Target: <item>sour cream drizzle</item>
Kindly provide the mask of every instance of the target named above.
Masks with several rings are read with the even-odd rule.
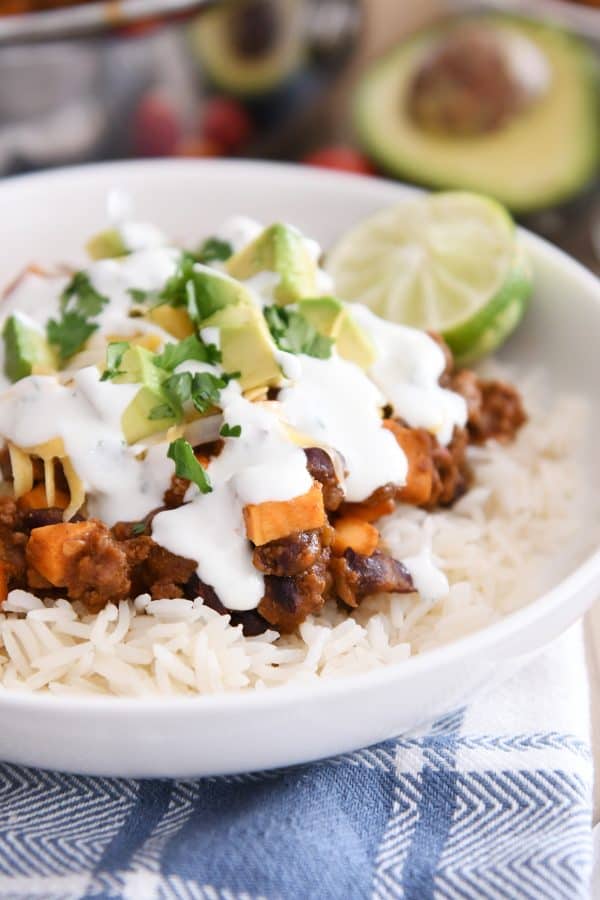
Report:
[[[385,401],[375,384],[354,364],[334,355],[327,361],[305,356],[300,356],[301,371],[297,380],[281,392],[279,396],[285,419],[300,432],[313,438],[316,444],[330,445],[341,453],[348,471],[346,482],[347,500],[360,501],[365,499],[384,483],[391,482],[401,485],[405,483],[407,471],[406,457],[391,433],[382,427],[380,410]]]
[[[192,488],[190,502],[178,509],[161,512],[153,518],[152,537],[170,552],[197,561],[200,580],[213,587],[221,601],[230,609],[243,611],[256,608],[264,593],[263,576],[254,568],[243,517],[243,506],[273,500],[288,500],[307,492],[312,484],[303,451],[290,442],[278,417],[266,407],[249,402],[242,397],[237,384],[232,383],[221,394],[224,418],[227,423],[242,425],[241,437],[227,440],[221,454],[208,466],[213,492],[204,495]]]
[[[139,389],[139,385],[124,384],[120,385],[101,382],[98,368],[91,366],[75,372],[67,384],[62,383],[54,376],[31,376],[18,382],[0,396],[0,433],[19,447],[26,448],[45,443],[55,438],[61,438],[66,452],[85,487],[89,513],[111,525],[120,520],[133,520],[144,517],[152,508],[162,505],[164,492],[169,486],[174,469],[173,464],[166,456],[164,445],[152,447],[146,452],[140,447],[126,446],[121,429],[121,416]]]
[[[369,374],[393,407],[396,415],[402,418],[412,427],[422,427],[433,433],[442,444],[448,444],[451,439],[455,426],[464,426],[467,419],[467,410],[464,398],[452,391],[440,387],[439,380],[445,365],[444,353],[437,343],[426,334],[417,330],[385,321],[360,304],[352,304],[352,313],[359,325],[370,337],[376,347],[377,358]]]

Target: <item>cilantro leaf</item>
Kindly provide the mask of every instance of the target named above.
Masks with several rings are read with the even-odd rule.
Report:
[[[191,335],[177,343],[170,343],[166,345],[162,353],[154,357],[154,364],[161,369],[172,371],[181,363],[188,360],[195,360],[208,363],[213,365],[221,361],[221,354],[217,346],[213,344],[206,345],[197,335]]]
[[[97,328],[97,324],[88,322],[85,317],[75,312],[67,312],[58,320],[50,319],[47,324],[47,331],[48,341],[58,348],[60,359],[64,362],[77,353]]]
[[[196,484],[202,493],[208,493],[212,491],[212,488],[209,477],[206,471],[194,455],[193,449],[189,442],[182,438],[178,438],[169,445],[167,456],[175,462],[175,468],[177,476],[188,480]]]
[[[333,343],[333,339],[321,335],[308,321],[304,316],[297,312],[283,307],[272,306],[264,308],[263,313],[272,336],[279,349],[294,354],[303,354],[318,358],[325,359],[330,358]]]
[[[89,318],[98,315],[108,302],[108,298],[97,291],[93,286],[87,273],[83,271],[77,271],[61,295],[61,308],[63,312],[76,312],[85,318]]]
[[[131,345],[127,342],[121,341],[119,342],[112,342],[108,344],[106,355],[106,368],[101,377],[101,381],[106,381],[124,373],[119,368],[124,355]]]
[[[206,264],[215,261],[224,261],[230,258],[233,254],[233,248],[231,244],[216,237],[210,237],[204,241],[196,254],[197,261]]]
[[[212,373],[196,373],[193,377],[191,387],[191,397],[194,407],[202,414],[218,404],[221,390],[226,386],[227,382],[224,378],[215,377]]]
[[[146,524],[143,520],[132,525],[131,530],[131,535],[138,536],[144,534],[146,530]]]
[[[242,430],[241,425],[236,425],[232,426],[226,423],[225,423],[220,430],[220,435],[223,437],[234,437],[236,438],[241,436]]]
[[[83,270],[75,273],[61,296],[61,318],[57,320],[51,319],[47,324],[47,334],[49,342],[58,348],[61,361],[65,361],[79,351],[88,339],[98,328],[98,324],[88,321],[93,317],[97,316],[108,302],[108,298],[98,292],[92,285],[88,275]]]
[[[156,406],[150,412],[148,418],[154,420],[171,417],[180,422],[184,416],[184,405],[190,401],[199,413],[204,414],[219,403],[220,391],[227,385],[226,376],[222,378],[216,376],[211,373],[196,373],[185,372],[177,374],[173,374],[162,383],[161,390],[165,403]]]
[[[151,292],[144,290],[136,288],[129,288],[127,292],[135,302],[142,304],[146,301],[151,294]]]

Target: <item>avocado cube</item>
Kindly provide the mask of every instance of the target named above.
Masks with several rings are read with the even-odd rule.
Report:
[[[301,298],[309,296],[315,292],[317,267],[308,250],[301,234],[293,228],[283,224],[274,224],[261,233],[254,241],[230,258],[227,263],[227,271],[235,278],[246,280],[263,271],[273,271],[281,276],[275,291],[276,302],[281,305],[298,302]]]
[[[18,316],[12,315],[6,321],[2,332],[5,350],[4,371],[12,383],[32,374],[45,374],[57,371],[58,363],[56,355],[41,333],[25,324]]]

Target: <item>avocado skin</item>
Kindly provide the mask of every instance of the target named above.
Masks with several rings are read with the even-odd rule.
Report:
[[[598,63],[591,50],[580,40],[553,26],[514,16],[481,14],[462,18],[466,22],[480,21],[489,26],[510,27],[538,45],[543,52],[548,47],[562,58],[576,75],[578,92],[582,107],[581,119],[565,138],[576,151],[572,165],[561,167],[560,176],[546,179],[544,184],[533,192],[526,185],[527,171],[523,172],[524,185],[522,192],[504,188],[497,183],[493,169],[484,178],[471,172],[455,178],[447,166],[444,172],[443,148],[452,146],[454,140],[448,136],[439,143],[439,158],[431,170],[422,155],[407,150],[399,129],[395,146],[386,145],[387,120],[377,132],[369,118],[369,109],[374,91],[379,90],[390,67],[402,65],[406,56],[416,50],[420,44],[443,36],[450,22],[455,26],[461,19],[454,18],[419,32],[378,60],[364,76],[355,94],[353,113],[354,128],[364,149],[384,172],[426,187],[443,190],[457,188],[490,194],[518,214],[524,214],[566,202],[597,178],[600,161],[600,84]],[[531,132],[532,145],[538,144],[540,153],[533,157],[533,166],[538,174],[544,170],[545,159],[551,156],[552,142],[539,137],[535,127]],[[470,148],[468,139],[457,139],[464,157],[471,155],[475,163],[480,157],[481,141],[473,141]],[[510,158],[510,151],[505,151],[502,163],[516,171],[522,164]],[[431,148],[438,142],[437,136],[430,136]],[[530,114],[526,110],[519,118],[524,122]],[[429,137],[422,132],[423,146]],[[487,137],[487,146],[493,141],[493,137]],[[563,124],[562,120],[556,123],[557,130]],[[414,67],[407,74],[412,77]]]
[[[57,367],[56,357],[42,335],[30,328],[13,315],[7,319],[2,332],[5,348],[4,372],[9,379],[13,383],[31,375],[35,369],[41,371],[55,371]]]

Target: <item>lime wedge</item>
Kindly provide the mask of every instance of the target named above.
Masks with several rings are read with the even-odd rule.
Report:
[[[380,316],[395,322],[442,333],[460,364],[471,362],[495,350],[514,329],[522,318],[532,289],[530,268],[510,215],[500,204],[484,196],[463,192],[444,192],[431,195],[418,195],[393,208],[383,210],[356,226],[345,235],[328,256],[326,268],[334,280],[337,294],[344,300],[363,303]]]

